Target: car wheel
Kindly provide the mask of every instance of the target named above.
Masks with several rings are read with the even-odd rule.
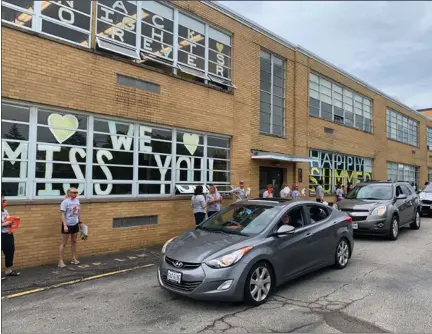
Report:
[[[342,238],[338,243],[335,253],[335,268],[338,269],[342,269],[346,267],[348,263],[350,255],[350,248],[346,239]]]
[[[255,306],[259,306],[267,301],[273,289],[274,282],[271,267],[265,262],[257,262],[251,269],[247,277],[245,285],[245,301],[249,304]]]
[[[420,229],[421,221],[421,219],[419,211],[416,211],[415,220],[410,224],[410,228],[414,230],[416,230]]]
[[[398,239],[399,231],[399,225],[398,218],[395,214],[392,218],[389,231],[388,238],[393,241],[397,240]]]

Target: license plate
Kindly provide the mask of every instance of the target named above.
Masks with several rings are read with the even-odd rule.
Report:
[[[353,229],[358,229],[358,223],[353,223],[352,225]]]
[[[181,273],[174,272],[170,270],[168,270],[167,275],[167,280],[170,281],[180,284],[181,282]]]

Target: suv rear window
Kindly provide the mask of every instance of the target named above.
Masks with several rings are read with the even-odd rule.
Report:
[[[350,191],[346,198],[349,199],[354,199],[377,200],[389,200],[393,198],[393,184],[389,183],[372,183],[368,184],[360,184],[358,185]]]

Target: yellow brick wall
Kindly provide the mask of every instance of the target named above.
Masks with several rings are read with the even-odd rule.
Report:
[[[259,167],[272,164],[251,162],[251,149],[307,156],[310,148],[374,158],[373,174],[376,179],[387,179],[386,161],[392,161],[422,166],[420,182],[424,182],[427,175],[427,166],[432,167],[432,154],[426,152],[425,120],[396,105],[327,67],[296,51],[287,48],[199,2],[191,1],[175,1],[174,4],[220,27],[233,33],[233,81],[237,87],[233,95],[218,91],[121,61],[5,27],[2,32],[2,97],[87,112],[232,136],[231,169],[231,182],[236,185],[241,178],[253,189],[252,196],[258,195]],[[110,252],[162,243],[171,237],[195,225],[188,200],[164,200],[155,202],[142,201],[82,203],[82,220],[89,225],[91,236],[86,242],[79,242],[79,255],[86,255]],[[309,117],[308,79],[311,69],[373,99],[374,133],[369,134],[329,122]],[[60,236],[60,222],[59,203],[42,204],[36,202],[9,207],[10,213],[22,217],[22,225],[16,233],[16,266],[21,267],[50,263],[57,259]],[[260,74],[259,53],[261,47],[286,58],[286,139],[259,135],[259,78]],[[386,109],[387,105],[420,121],[420,149],[388,140],[386,136]],[[158,225],[117,229],[112,229],[112,217],[147,215],[159,215]],[[116,73],[156,83],[161,87],[160,95],[116,85]],[[280,164],[287,169],[284,180],[290,184],[297,182],[299,168],[303,168],[303,183],[299,186],[308,188],[308,164]],[[334,133],[330,135],[324,133],[323,126],[334,128]]]

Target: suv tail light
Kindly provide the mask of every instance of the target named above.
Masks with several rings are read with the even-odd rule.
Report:
[[[348,216],[344,218],[344,221],[346,221],[350,223],[352,223],[352,217]]]

